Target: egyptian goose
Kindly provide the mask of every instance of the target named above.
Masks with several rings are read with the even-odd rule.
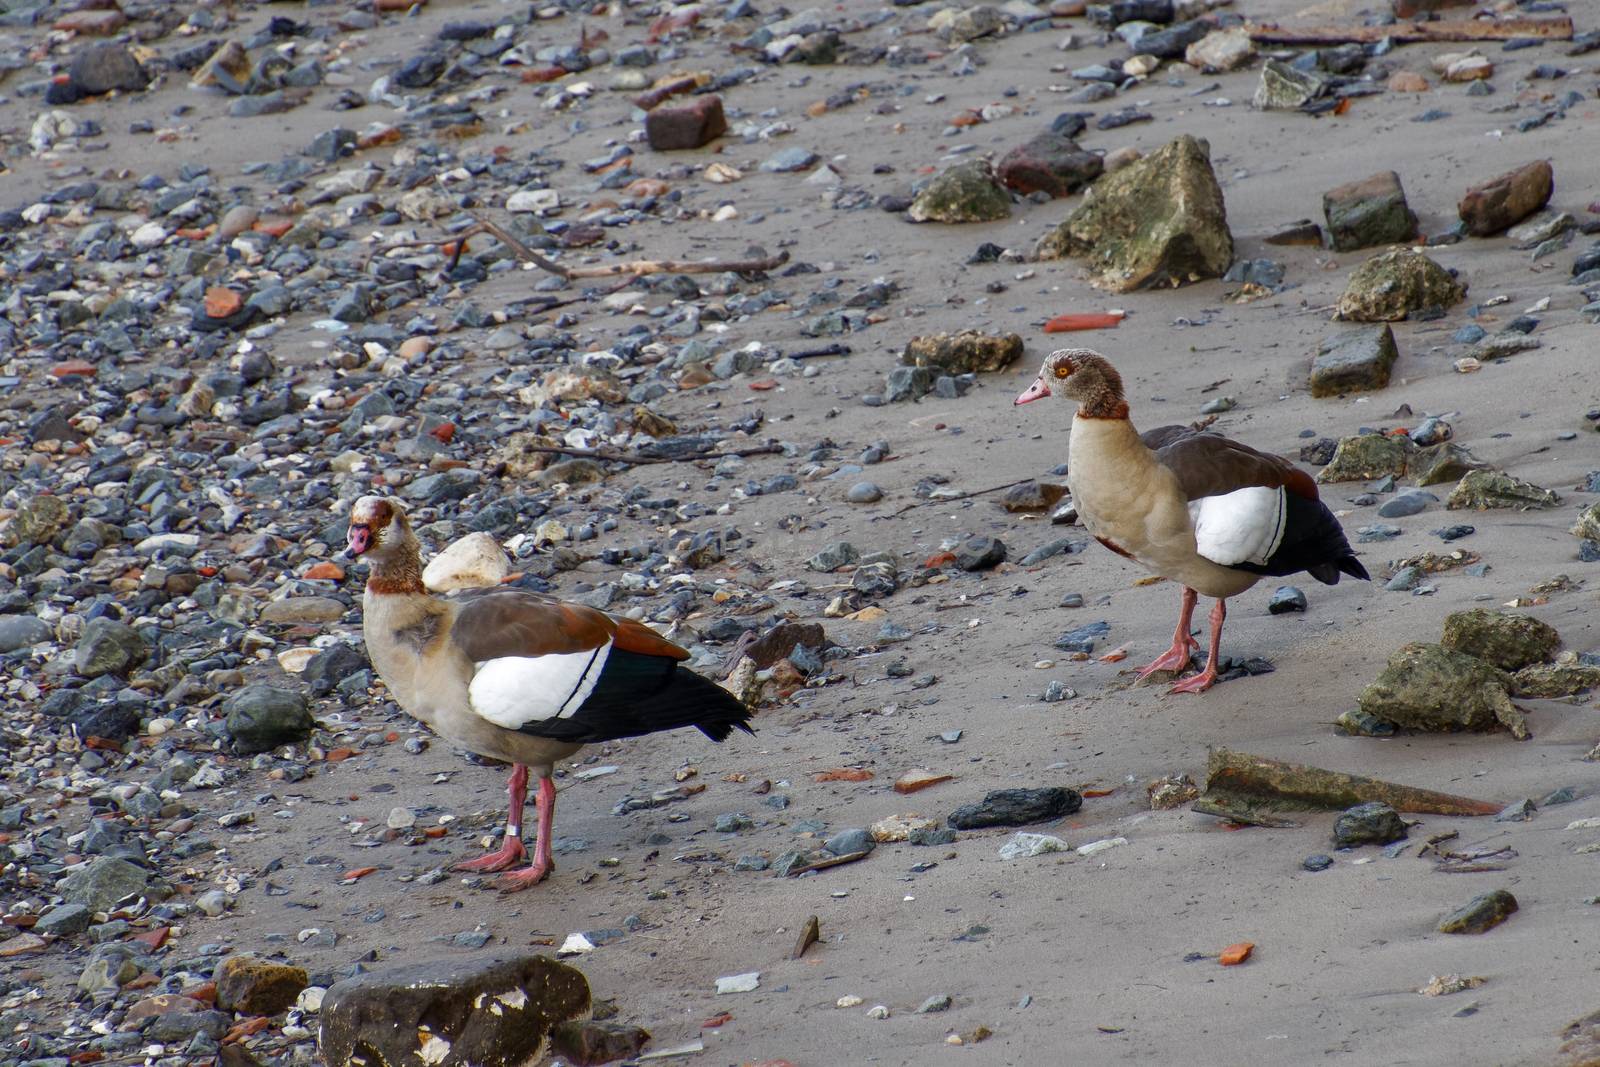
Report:
[[[511,762],[508,819],[503,845],[495,852],[457,864],[455,870],[504,872],[528,855],[520,837],[529,771],[537,776],[537,831],[532,864],[503,876],[502,886],[509,891],[535,885],[549,873],[555,788],[551,779],[554,763],[569,758],[585,744],[692,726],[720,743],[736,728],[751,734],[749,709],[723,689],[679,664],[689,654],[640,623],[513,588],[473,590],[446,598],[429,594],[423,585],[419,545],[400,502],[366,495],[352,506],[347,539],[349,556],[365,558],[371,566],[364,597],[363,632],[371,661],[401,708],[446,739],[477,754]]]
[[[1139,672],[1140,680],[1159,669],[1181,674],[1199,647],[1190,635],[1191,618],[1199,593],[1214,597],[1208,662],[1201,672],[1176,684],[1169,692],[1201,692],[1215,684],[1226,598],[1239,594],[1267,575],[1284,576],[1305,571],[1324,584],[1337,584],[1342,573],[1365,581],[1370,577],[1352,551],[1336,518],[1320,501],[1313,478],[1280,457],[1260,452],[1219,435],[1171,425],[1141,434],[1132,426],[1120,376],[1104,357],[1089,350],[1057,350],[1046,359],[1035,382],[1014,400],[1018,406],[1051,395],[1077,403],[1068,450],[1068,483],[1080,520],[1103,546],[1183,585],[1180,616],[1171,648]]]

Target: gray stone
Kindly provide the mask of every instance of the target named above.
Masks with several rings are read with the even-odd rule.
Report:
[[[939,1013],[949,1010],[953,1003],[953,998],[948,995],[934,995],[929,997],[915,1010],[914,1014],[926,1014]]]
[[[1350,848],[1368,844],[1382,845],[1406,838],[1407,830],[1398,813],[1390,805],[1379,802],[1369,802],[1351,808],[1341,813],[1335,820],[1333,830],[1333,843],[1340,848]]]
[[[835,855],[842,856],[871,850],[876,846],[867,829],[853,828],[837,832],[825,840],[824,847],[827,851]]]
[[[32,930],[33,933],[43,936],[68,936],[86,931],[93,921],[93,910],[81,903],[64,903],[54,907],[39,918]]]
[[[815,571],[827,573],[857,562],[860,558],[860,554],[856,548],[848,542],[840,541],[829,545],[807,560],[806,566]]]
[[[1407,241],[1416,231],[1416,217],[1409,209],[1398,173],[1387,171],[1330,190],[1323,195],[1323,207],[1330,237],[1335,251],[1346,251]]]
[[[989,569],[1004,561],[1007,555],[1007,548],[1000,539],[987,536],[973,536],[962,542],[955,552],[957,566],[966,571],[973,571]]]
[[[94,678],[109,674],[124,674],[144,661],[148,651],[144,641],[132,627],[103,616],[89,621],[75,649],[74,666],[77,673],[87,678]]]
[[[1355,392],[1364,392],[1385,388],[1389,383],[1391,369],[1398,356],[1391,327],[1384,324],[1344,331],[1327,338],[1322,342],[1312,364],[1310,386],[1313,397],[1328,397]]]
[[[794,172],[808,169],[818,161],[818,155],[810,150],[796,146],[791,146],[776,153],[761,164],[760,169],[767,172],[778,173]]]
[[[864,481],[853,484],[847,491],[845,498],[847,502],[859,504],[868,504],[880,501],[883,497],[883,490],[874,483]]]
[[[1417,514],[1425,510],[1429,504],[1437,502],[1438,498],[1431,493],[1419,491],[1412,491],[1400,494],[1383,504],[1378,510],[1378,516],[1386,518],[1404,517]]]
[[[143,893],[149,885],[149,874],[142,868],[126,859],[107,856],[101,856],[90,860],[86,866],[67,875],[56,887],[67,903],[81,904],[91,911],[110,911],[123,899]]]
[[[1268,608],[1270,614],[1301,613],[1307,611],[1307,600],[1303,591],[1293,586],[1283,586],[1276,589],[1269,601]]]
[[[315,726],[306,698],[297,692],[263,684],[254,684],[239,690],[225,701],[223,707],[226,714],[225,729],[236,751],[245,754],[267,751],[277,746],[305,740]]]
[[[1464,906],[1444,918],[1438,925],[1439,932],[1450,934],[1480,934],[1498,925],[1520,908],[1516,899],[1508,890],[1498,889],[1475,897]]]
[[[99,95],[113,90],[138,91],[146,89],[150,77],[126,46],[120,44],[108,43],[85,48],[76,55],[69,70],[70,82],[85,95]]]
[[[0,615],[0,653],[8,653],[50,640],[53,632],[49,625],[35,615]]]

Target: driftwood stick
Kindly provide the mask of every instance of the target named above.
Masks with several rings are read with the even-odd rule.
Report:
[[[716,260],[704,261],[682,260],[645,260],[572,268],[566,271],[564,276],[572,279],[626,276],[635,277],[659,273],[712,273],[729,272],[740,273],[771,270],[781,266],[790,259],[787,251],[777,255],[744,260]]]
[[[716,273],[728,271],[739,273],[774,269],[789,261],[788,251],[777,255],[743,260],[643,260],[583,267],[567,267],[544,256],[499,225],[473,214],[474,224],[447,238],[395,242],[384,246],[382,250],[440,244],[452,244],[454,249],[447,270],[453,270],[466,250],[468,241],[475,236],[489,234],[505,244],[521,260],[566,280],[615,277],[633,277],[661,273]],[[368,251],[367,261],[381,249],[374,248]]]
[[[1488,41],[1521,38],[1537,38],[1551,40],[1570,40],[1574,33],[1572,19],[1566,15],[1547,18],[1516,18],[1493,20],[1454,20],[1398,22],[1379,26],[1325,26],[1285,27],[1274,24],[1248,24],[1247,29],[1252,39],[1261,43],[1287,45],[1333,45],[1347,43],[1374,43],[1387,37],[1397,43]]]
[[[700,452],[681,456],[654,456],[603,449],[586,449],[562,446],[530,445],[520,446],[519,451],[535,453],[562,455],[638,465],[683,462],[782,453],[782,446],[776,442],[768,442],[761,445],[729,450]]]
[[[1035,480],[1030,477],[966,493],[963,497],[921,500],[909,503],[886,517],[892,518],[916,508],[933,505],[953,505],[965,500],[1011,488]]]

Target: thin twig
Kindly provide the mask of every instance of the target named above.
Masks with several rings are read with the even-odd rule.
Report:
[[[1030,477],[971,492],[957,498],[932,499],[917,501],[906,505],[886,517],[893,518],[915,508],[938,504],[953,504],[965,500],[1018,486],[1036,480]]]
[[[647,464],[687,462],[728,457],[744,457],[756,455],[780,453],[784,450],[778,442],[768,442],[762,445],[723,451],[708,451],[679,456],[652,456],[635,453],[626,453],[603,449],[586,449],[562,446],[530,445],[521,445],[518,451],[536,453],[566,455],[583,458],[640,465]]]

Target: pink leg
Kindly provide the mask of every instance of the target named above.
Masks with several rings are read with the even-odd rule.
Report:
[[[1173,686],[1168,693],[1199,693],[1208,689],[1216,682],[1220,645],[1220,636],[1226,615],[1225,600],[1219,598],[1210,616],[1211,630],[1208,661],[1206,667],[1199,673]]]
[[[502,846],[497,850],[480,857],[459,862],[453,866],[452,870],[468,872],[495,872],[507,870],[527,855],[521,839],[521,824],[526,798],[526,788],[529,770],[525,764],[515,764],[508,785],[509,798],[507,827]]]
[[[537,832],[532,865],[522,869],[508,872],[500,877],[499,884],[503,892],[511,892],[527,888],[537,884],[547,876],[553,867],[551,852],[552,829],[556,790],[551,778],[541,776],[535,800],[537,816]]]
[[[1189,665],[1193,651],[1199,647],[1190,634],[1192,614],[1197,602],[1198,594],[1193,588],[1184,587],[1181,600],[1180,615],[1171,648],[1139,672],[1136,682],[1161,669],[1180,673]]]

